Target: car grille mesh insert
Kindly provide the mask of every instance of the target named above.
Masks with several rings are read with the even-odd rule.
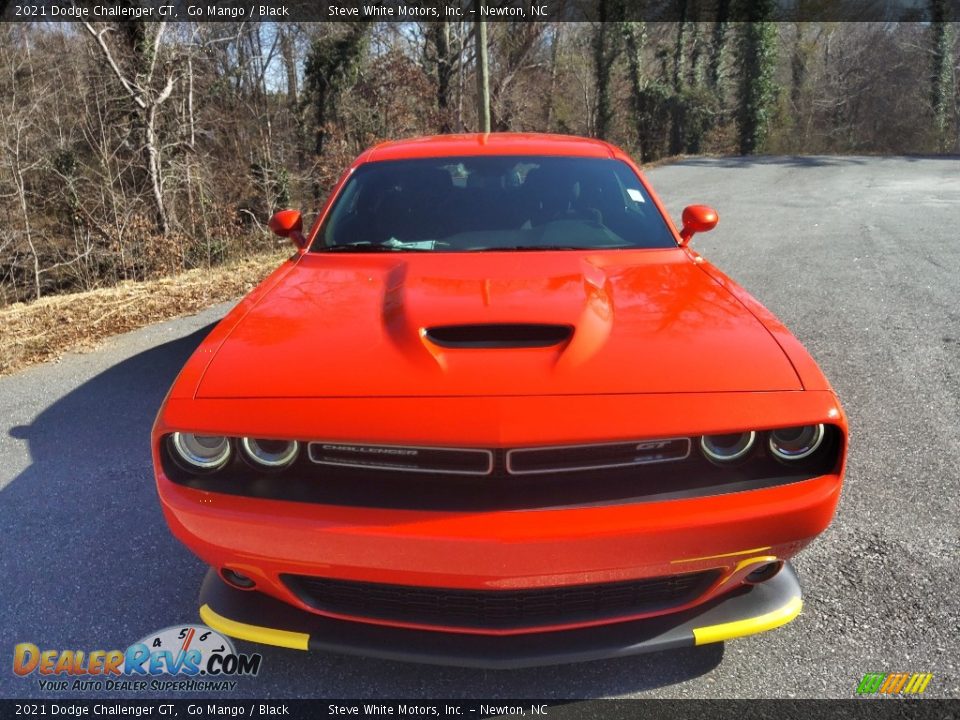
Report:
[[[481,629],[514,629],[611,619],[668,609],[691,601],[703,593],[716,577],[715,570],[621,582],[521,590],[468,590],[379,584],[294,575],[283,575],[284,582],[306,604],[320,611],[342,615],[414,624]]]
[[[308,445],[309,459],[316,464],[372,469],[417,472],[431,472],[458,475],[487,475],[493,471],[493,454],[492,450],[478,449],[429,448],[424,447],[360,445],[331,442],[313,442]]]
[[[504,451],[494,451],[490,449],[371,445],[330,442],[313,442],[308,445],[308,457],[314,464],[373,469],[459,475],[488,475],[496,472],[517,475],[581,471],[651,464],[682,460],[689,456],[691,445],[689,438],[666,439],[550,447],[517,448]]]
[[[684,459],[689,456],[691,444],[688,437],[660,440],[534,448],[511,449],[506,452],[506,472],[516,475],[591,470],[666,462]]]

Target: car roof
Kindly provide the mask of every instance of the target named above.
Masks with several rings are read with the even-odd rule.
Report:
[[[626,157],[621,151],[608,143],[599,140],[565,135],[526,133],[477,133],[429,136],[387,142],[374,146],[359,157],[356,164],[393,160],[438,157],[488,155],[550,155],[576,157],[621,158]]]

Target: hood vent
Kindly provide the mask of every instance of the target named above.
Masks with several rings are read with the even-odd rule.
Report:
[[[568,325],[542,324],[470,324],[468,325],[452,325],[427,328],[425,332],[426,338],[436,345],[447,348],[468,349],[512,348],[537,348],[554,346],[569,341],[574,329]]]

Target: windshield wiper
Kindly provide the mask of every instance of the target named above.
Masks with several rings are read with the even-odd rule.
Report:
[[[431,250],[426,248],[397,245],[390,245],[363,243],[354,243],[356,244],[325,246],[317,249],[316,252],[320,252],[331,253],[335,252],[344,253],[371,253],[394,252],[430,252]]]
[[[508,252],[545,251],[574,250],[589,250],[608,249],[614,247],[624,247],[622,246],[592,246],[552,245],[520,245],[516,246],[480,247],[469,250],[471,252]]]

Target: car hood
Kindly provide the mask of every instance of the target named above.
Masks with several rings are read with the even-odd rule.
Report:
[[[195,394],[199,398],[480,396],[801,390],[802,386],[788,358],[764,326],[732,294],[705,273],[682,249],[634,251],[352,255],[307,254],[236,324],[209,363]]]

